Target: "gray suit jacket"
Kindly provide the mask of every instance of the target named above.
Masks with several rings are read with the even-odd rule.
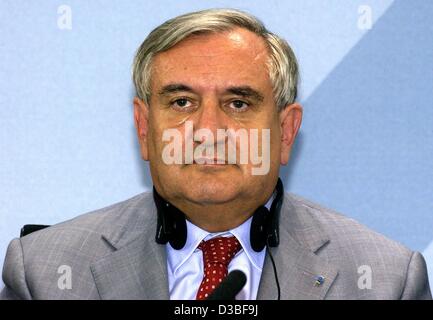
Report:
[[[156,228],[156,211],[151,193],[143,193],[128,200],[31,234],[20,239],[14,239],[9,245],[3,270],[3,279],[6,286],[0,294],[0,299],[169,299],[165,246],[157,244],[154,239]],[[280,221],[280,246],[271,249],[277,267],[282,299],[431,299],[425,262],[422,256],[350,219],[291,194],[285,194]],[[268,255],[265,261],[258,293],[258,299],[277,299],[277,290],[272,267]],[[323,284],[315,283],[318,275],[324,276]],[[65,275],[70,276],[70,286],[64,284]],[[65,265],[71,273],[65,273]]]

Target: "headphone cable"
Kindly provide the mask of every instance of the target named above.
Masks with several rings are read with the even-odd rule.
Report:
[[[277,300],[280,300],[280,286],[277,271],[274,259],[270,250],[269,241],[269,239],[267,239],[266,246],[267,251],[271,260],[271,261],[273,268],[275,279],[276,282],[278,295],[277,296]]]

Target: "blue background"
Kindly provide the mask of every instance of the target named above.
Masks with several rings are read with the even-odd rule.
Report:
[[[301,70],[301,92],[298,100],[304,105],[304,120],[291,162],[281,173],[286,189],[350,216],[413,249],[423,252],[429,267],[431,283],[433,276],[433,77],[433,1],[336,1],[80,1],[30,1],[2,0],[0,7],[0,266],[3,260],[9,240],[18,236],[21,226],[27,223],[54,224],[82,213],[126,199],[152,187],[147,164],[140,159],[133,125],[131,67],[134,52],[151,29],[168,19],[184,12],[213,7],[232,7],[245,10],[259,17],[269,28],[287,39],[298,57]],[[72,30],[62,30],[57,25],[59,5],[69,5],[72,11]],[[369,31],[358,28],[360,5],[370,5],[374,24]]]

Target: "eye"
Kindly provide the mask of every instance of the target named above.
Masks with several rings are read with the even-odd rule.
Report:
[[[171,104],[173,107],[182,109],[191,106],[191,102],[186,98],[181,98],[174,100]]]
[[[247,108],[248,108],[249,104],[243,101],[239,100],[234,100],[229,104],[230,108],[237,110],[235,111],[237,112],[242,111]]]

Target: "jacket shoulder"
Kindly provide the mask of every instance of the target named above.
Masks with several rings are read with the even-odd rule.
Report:
[[[425,261],[420,253],[412,251],[402,244],[387,237],[340,213],[293,194],[287,194],[285,199],[288,218],[285,223],[290,225],[290,234],[302,245],[306,243],[322,243],[311,251],[338,269],[338,275],[336,283],[328,294],[329,298],[344,299],[351,297],[358,299],[390,299],[413,298],[430,298]],[[363,286],[368,286],[368,282],[363,282],[366,276],[371,276],[371,290],[362,290]]]
[[[75,298],[94,299],[99,298],[93,279],[90,267],[92,263],[113,252],[117,240],[121,239],[123,234],[133,237],[134,235],[149,229],[154,219],[152,208],[153,202],[151,193],[142,193],[130,199],[93,211],[83,214],[72,219],[32,233],[19,239],[14,239],[9,246],[3,273],[5,284],[16,292],[22,291],[27,294],[20,294],[21,297],[40,299],[66,299],[74,297],[74,292],[81,292]],[[77,279],[73,283],[84,288],[74,287],[74,290],[59,290],[58,282],[63,272],[71,270],[73,279]],[[15,284],[18,278],[21,286]],[[17,270],[12,273],[13,269]]]
[[[366,251],[375,249],[392,250],[393,254],[407,257],[411,255],[412,251],[402,244],[387,237],[380,233],[375,231],[354,219],[334,210],[325,207],[321,205],[294,194],[289,193],[285,196],[291,206],[296,212],[298,224],[307,227],[316,227],[323,235],[328,237],[331,243],[336,246],[338,245],[341,249],[355,247],[363,248]]]
[[[23,245],[27,246],[33,243],[41,241],[45,242],[55,235],[60,241],[59,234],[69,238],[64,240],[72,240],[70,237],[81,235],[89,236],[94,235],[101,236],[101,234],[110,234],[122,232],[126,227],[132,227],[140,220],[144,220],[149,217],[149,207],[152,203],[152,193],[146,192],[137,195],[129,199],[95,210],[77,216],[72,219],[53,225],[49,227],[32,233],[21,238]],[[70,245],[71,241],[67,241]]]

